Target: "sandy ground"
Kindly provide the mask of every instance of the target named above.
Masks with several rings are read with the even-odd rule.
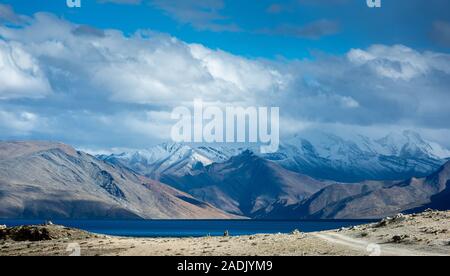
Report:
[[[49,241],[31,242],[27,241],[19,242],[8,240],[0,241],[0,255],[64,255],[77,254],[93,256],[99,255],[122,256],[275,256],[279,255],[288,256],[330,256],[387,255],[391,256],[442,255],[450,256],[450,212],[428,212],[418,215],[398,216],[394,218],[389,218],[380,223],[326,232],[244,236],[236,237],[172,238],[165,238],[153,239],[147,238],[124,238],[95,235],[74,235]]]

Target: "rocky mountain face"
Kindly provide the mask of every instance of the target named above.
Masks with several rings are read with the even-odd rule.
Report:
[[[450,161],[444,166],[435,174],[431,177],[435,180],[434,181],[439,187],[440,192],[434,195],[430,198],[430,202],[418,208],[411,210],[411,212],[419,212],[423,211],[427,209],[442,210],[440,211],[450,210]]]
[[[260,216],[261,218],[294,219],[306,218],[329,219],[379,218],[403,212],[422,210],[429,208],[434,208],[444,210],[448,210],[449,206],[450,162],[448,162],[435,173],[425,178],[414,178],[404,181],[391,181],[379,182],[375,181],[355,184],[337,184],[328,186],[306,200],[299,203],[288,206],[277,203],[273,205],[270,213]]]
[[[180,190],[184,191],[201,200],[209,203],[230,213],[252,217],[257,213],[264,213],[268,212],[267,208],[274,202],[281,201],[287,204],[298,202],[308,197],[328,185],[328,182],[318,181],[311,178],[285,169],[273,162],[261,158],[249,151],[246,151],[240,154],[223,163],[214,163],[206,167],[201,166],[185,175],[166,175],[160,180]]]
[[[200,201],[187,194],[153,180],[141,176],[119,164],[112,165],[63,144],[42,142],[0,142],[0,218],[81,219],[103,219],[107,218],[116,219],[125,219],[190,218],[227,218],[234,217],[206,203]]]

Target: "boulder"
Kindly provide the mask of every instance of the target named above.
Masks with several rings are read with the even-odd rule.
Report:
[[[392,237],[392,242],[396,243],[400,243],[404,241],[406,239],[410,237],[407,235],[396,235]]]
[[[385,227],[389,225],[389,224],[402,222],[410,218],[410,216],[400,213],[392,217],[387,217],[383,219],[378,223],[376,223],[374,227],[377,228]]]
[[[20,227],[9,229],[8,233],[7,233],[9,237],[10,238],[15,241],[40,241],[51,240],[50,234],[47,228],[41,227],[23,226],[21,227]]]
[[[7,228],[0,231],[0,240],[27,241],[42,241],[64,239],[83,239],[88,238],[94,236],[87,232],[81,230],[68,228],[61,226],[55,225],[47,226],[39,225],[37,226],[22,226]]]

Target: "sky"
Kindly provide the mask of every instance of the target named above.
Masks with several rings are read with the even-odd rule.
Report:
[[[17,140],[58,140],[81,148],[104,149],[117,147],[144,148],[168,139],[173,122],[169,114],[175,106],[186,105],[198,98],[221,105],[280,106],[282,137],[300,133],[306,129],[325,129],[335,132],[357,132],[376,137],[395,130],[412,129],[429,139],[450,147],[450,108],[450,0],[382,0],[382,8],[368,8],[365,0],[203,0],[81,0],[81,8],[69,8],[64,0],[0,0],[0,139]]]

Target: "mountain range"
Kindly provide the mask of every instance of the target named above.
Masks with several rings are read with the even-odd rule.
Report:
[[[380,139],[371,139],[361,135],[345,138],[324,132],[316,131],[297,136],[283,143],[277,154],[258,154],[254,149],[233,148],[193,147],[187,145],[167,144],[156,147],[157,153],[163,149],[164,154],[154,154],[155,148],[147,150],[144,156],[142,152],[124,153],[118,155],[98,156],[105,161],[122,165],[172,186],[214,206],[230,213],[256,218],[371,218],[414,208],[430,202],[431,198],[442,191],[442,187],[427,190],[418,184],[416,178],[424,178],[440,169],[450,155],[449,151],[435,143],[427,141],[415,132],[409,131],[394,133]],[[154,167],[148,163],[157,165],[157,174],[154,173]]]
[[[196,166],[206,166],[213,163],[222,162],[248,149],[252,151],[260,157],[274,162],[288,170],[300,173],[318,179],[355,183],[368,180],[399,180],[414,177],[424,177],[439,169],[450,155],[450,151],[433,142],[427,141],[418,134],[412,131],[405,131],[398,133],[392,133],[380,139],[373,139],[360,135],[356,135],[346,138],[321,131],[310,131],[286,140],[282,143],[278,152],[273,154],[258,154],[257,148],[230,147],[192,146],[173,143],[167,143],[147,149],[108,155],[98,155],[99,158],[113,164],[120,164],[132,169],[139,173],[158,180],[166,176],[187,174]]]
[[[219,162],[224,162],[233,156],[238,154],[244,150],[242,149],[219,147],[216,148],[203,146],[197,147],[191,147],[187,145],[174,143],[165,143],[152,147],[148,149],[125,152],[119,154],[103,155],[97,155],[98,158],[112,164],[118,164],[129,168],[141,174],[154,179],[159,179],[165,175],[178,175],[182,176],[190,171],[199,165],[204,166]]]
[[[380,139],[373,139],[360,135],[355,135],[346,138],[320,131],[313,131],[293,138],[284,143],[278,153],[264,156],[265,158],[276,162],[288,169],[320,179],[328,179],[343,182],[359,182],[367,180],[396,180],[414,177],[424,177],[440,168],[450,155],[450,152],[439,145],[425,140],[419,134],[412,131],[404,131],[400,133],[392,133]]]
[[[82,218],[97,219],[216,218],[300,219],[309,218],[321,219],[348,218],[378,218],[402,212],[410,212],[427,208],[448,209],[450,166],[447,159],[448,151],[436,144],[423,139],[416,133],[407,131],[375,140],[362,136],[345,138],[323,132],[319,132],[285,141],[277,154],[263,155],[251,148],[234,147],[193,146],[168,142],[148,149],[113,154],[93,156],[63,144],[47,142],[0,142],[0,218]]]

